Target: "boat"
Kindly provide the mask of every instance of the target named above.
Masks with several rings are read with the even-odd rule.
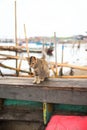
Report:
[[[42,53],[43,47],[44,49],[47,54],[48,55],[52,55],[52,53],[54,49],[54,44],[49,42],[48,43],[36,42],[30,42],[28,43],[29,51],[35,53],[33,52],[38,53]],[[25,52],[26,50],[26,43],[22,43],[21,46],[22,47]]]

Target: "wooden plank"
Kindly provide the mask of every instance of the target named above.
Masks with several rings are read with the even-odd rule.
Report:
[[[0,110],[0,120],[12,120],[10,121],[14,120],[17,121],[15,120],[19,121],[17,120],[24,121],[34,121],[37,122],[35,121],[43,122],[43,118],[42,111],[40,110],[32,110],[28,111],[30,110],[25,111],[24,109],[24,111],[22,110],[19,111],[18,109],[17,111],[15,106],[15,110],[9,109],[11,110],[6,109],[8,110]]]
[[[34,78],[15,77],[0,77],[0,88],[2,84],[3,88],[5,86],[9,86],[21,88],[27,88],[32,87],[45,89],[46,88],[55,89],[53,90],[57,89],[60,90],[58,89],[64,90],[62,89],[67,90],[76,90],[83,91],[87,91],[87,79],[73,79],[67,78],[69,79],[55,78],[50,78],[47,80],[39,84],[34,84],[32,83],[33,79]]]
[[[43,103],[43,118],[44,124],[47,124],[49,120],[53,113],[53,104],[49,103]]]
[[[0,98],[16,99],[23,100],[37,101],[41,102],[54,103],[71,104],[83,105],[87,105],[87,80],[85,79],[49,79],[49,80],[44,82],[40,84],[32,84],[32,78],[15,78],[7,77],[3,77],[1,78],[0,79]]]

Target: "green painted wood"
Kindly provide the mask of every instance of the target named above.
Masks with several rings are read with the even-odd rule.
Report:
[[[50,119],[53,114],[54,111],[58,111],[57,112],[61,110],[62,111],[67,112],[71,112],[86,113],[87,115],[87,105],[77,105],[63,104],[58,104],[44,103],[32,101],[18,100],[9,99],[5,99],[4,101],[4,105],[7,106],[24,106],[37,108],[41,108],[42,109],[43,107],[42,113],[43,111],[43,121],[45,125],[49,122]]]
[[[54,104],[54,110],[58,111],[59,110],[67,111],[74,112],[78,112],[87,113],[87,105],[78,105],[64,104]]]
[[[50,103],[43,103],[43,116],[44,124],[46,125],[50,119],[51,115],[52,117],[53,111],[53,105]]]
[[[15,106],[19,105],[17,106],[26,106],[37,107],[42,108],[43,104],[40,102],[30,101],[20,100],[6,99],[4,101],[4,105],[8,106],[12,105]]]

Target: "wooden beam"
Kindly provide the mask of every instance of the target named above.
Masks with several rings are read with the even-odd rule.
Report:
[[[4,58],[7,59],[17,59],[18,60],[22,58],[22,60],[26,60],[26,57],[15,56],[6,54],[0,54],[0,56],[6,57]],[[2,59],[4,59],[3,57]]]
[[[55,103],[70,104],[83,105],[87,105],[87,79],[49,79],[49,80],[44,82],[40,84],[33,84],[32,81],[34,79],[30,78],[16,78],[4,77],[0,77],[0,98],[14,99],[25,100],[36,101],[48,103]]]
[[[53,113],[53,104],[49,103],[45,103],[44,101],[43,106],[43,118],[44,124],[47,124],[49,120]]]
[[[7,68],[11,70],[14,70],[26,73],[30,74],[29,73],[29,71],[23,70],[20,69],[19,71],[19,68],[10,67],[1,63],[0,62],[0,66],[4,68]],[[32,75],[33,75],[33,74],[32,73]]]
[[[43,122],[43,119],[42,110],[34,110],[36,109],[28,110],[16,110],[16,106],[15,109],[9,109],[11,110],[7,109],[3,110],[5,109],[1,110],[0,111],[0,120],[4,120],[2,121],[6,120],[10,120],[13,121],[11,120],[15,121],[13,120],[17,121],[19,120],[20,121],[33,121],[37,122],[35,121]]]

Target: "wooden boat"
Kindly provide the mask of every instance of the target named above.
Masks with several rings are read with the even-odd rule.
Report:
[[[29,51],[31,52],[42,53],[43,47],[45,51],[46,51],[47,55],[52,55],[52,53],[54,49],[54,44],[52,43],[44,43],[44,44],[40,42],[30,42],[29,44],[28,42]],[[20,46],[22,47],[25,52],[26,50],[26,43],[24,43]]]

